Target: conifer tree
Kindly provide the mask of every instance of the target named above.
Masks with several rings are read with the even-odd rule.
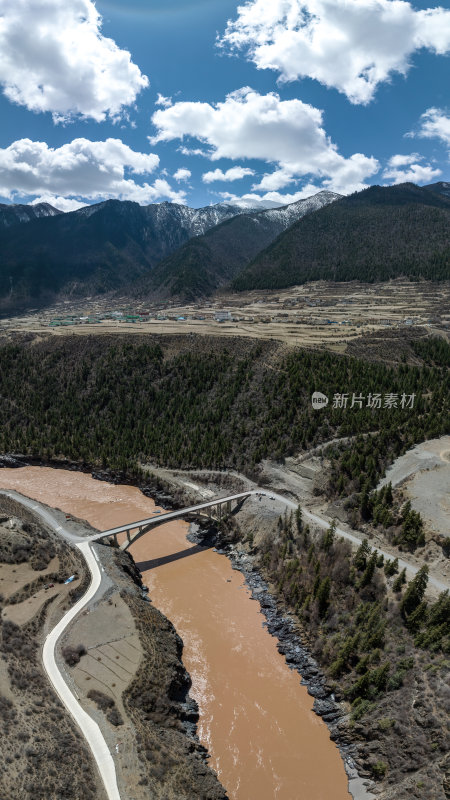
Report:
[[[329,552],[330,549],[334,541],[336,529],[336,521],[334,518],[331,523],[324,536],[322,543],[322,548],[325,552]]]
[[[331,586],[331,582],[328,576],[321,581],[321,582],[317,592],[317,599],[319,615],[322,619],[325,615],[329,605],[329,599]]]
[[[361,544],[358,548],[353,560],[354,564],[358,570],[363,570],[366,566],[367,558],[370,553],[370,547],[366,538],[364,538]]]
[[[428,578],[429,568],[426,564],[421,567],[413,580],[409,583],[402,601],[400,607],[403,618],[406,620],[419,605],[421,603],[425,593],[428,582]]]

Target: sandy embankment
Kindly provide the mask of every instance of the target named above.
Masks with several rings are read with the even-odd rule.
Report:
[[[450,436],[445,436],[438,439],[428,441],[418,445],[399,458],[387,472],[385,477],[380,483],[380,487],[390,481],[394,487],[402,486],[411,502],[412,508],[420,513],[430,531],[446,536],[450,536]]]

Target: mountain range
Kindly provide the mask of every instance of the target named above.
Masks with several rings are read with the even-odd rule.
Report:
[[[427,185],[423,187],[436,193],[444,195],[450,197],[450,183],[441,181],[436,183]]]
[[[253,212],[242,213],[210,229],[202,236],[194,237],[157,266],[151,273],[136,284],[132,292],[143,295],[151,293],[164,297],[176,295],[191,300],[209,294],[215,290],[227,285],[259,252],[296,221],[309,214],[339,199],[341,196],[332,192],[322,191],[315,195],[283,207]]]
[[[25,223],[44,217],[53,217],[64,213],[47,203],[38,203],[34,205],[13,204],[9,205],[4,204],[0,204],[0,229],[7,228],[18,224]]]
[[[256,256],[237,276],[233,284],[234,290],[267,289],[279,289],[315,280],[343,281],[358,280],[366,282],[383,281],[403,275],[415,280],[422,279],[437,280],[450,279],[450,199],[441,188],[422,188],[410,183],[389,187],[373,186],[363,191],[344,198],[301,219]]]
[[[129,201],[109,200],[64,214],[49,206],[7,206],[0,229],[0,297],[4,306],[17,307],[48,302],[57,295],[80,296],[107,292],[129,284],[150,271],[164,258],[184,244],[189,238],[203,234],[210,228],[242,212],[240,207],[222,204],[197,209],[166,202],[144,206]]]
[[[236,291],[251,289],[278,289],[312,280],[385,280],[400,276],[433,280],[450,279],[450,185],[442,182],[421,188],[410,183],[391,187],[374,186],[345,198],[326,191],[284,207],[258,211],[223,204],[197,209],[165,202],[144,207],[129,201],[110,200],[64,214],[48,204],[0,206],[0,306],[5,314],[8,310],[46,304],[58,298],[81,297],[118,291],[131,297],[197,299],[225,286]]]

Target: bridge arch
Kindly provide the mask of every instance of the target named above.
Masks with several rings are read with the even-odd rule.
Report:
[[[249,491],[236,494],[225,497],[215,498],[209,501],[174,511],[169,512],[142,520],[129,523],[125,525],[110,529],[90,537],[89,541],[94,542],[109,538],[114,537],[117,543],[117,536],[121,533],[126,533],[126,540],[119,546],[123,550],[127,550],[129,546],[150,531],[173,520],[185,517],[189,514],[206,515],[211,518],[213,517],[213,509],[216,509],[216,518],[221,519],[224,509],[226,514],[231,513],[233,503],[240,504],[250,496],[257,493],[254,489]]]

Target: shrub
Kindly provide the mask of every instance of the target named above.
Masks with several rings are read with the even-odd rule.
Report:
[[[401,670],[395,672],[389,679],[387,685],[387,691],[394,691],[400,688],[403,684],[403,678],[404,672]]]
[[[98,690],[92,689],[87,694],[88,698],[94,701],[98,708],[104,711],[114,706],[114,700],[109,696]]]
[[[351,719],[354,721],[358,721],[360,719],[368,712],[372,710],[375,706],[375,704],[366,699],[357,698],[352,705]]]
[[[123,720],[121,715],[117,708],[115,706],[111,710],[107,715],[107,719],[112,725],[117,726],[123,725]]]
[[[70,666],[74,666],[79,663],[82,656],[87,654],[87,650],[85,646],[80,644],[75,647],[69,646],[63,648],[62,653],[66,663]]]
[[[375,778],[380,779],[384,777],[386,773],[387,769],[387,764],[380,760],[371,766],[372,772]]]
[[[384,731],[390,729],[394,724],[394,720],[388,717],[383,717],[385,718],[381,718],[378,722],[378,727],[382,730]]]

